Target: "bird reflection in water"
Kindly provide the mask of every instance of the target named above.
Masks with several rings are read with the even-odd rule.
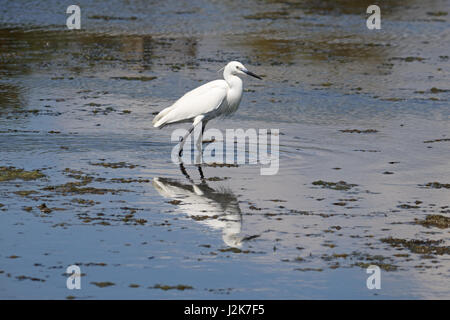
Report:
[[[176,211],[185,213],[191,218],[216,230],[222,230],[222,237],[225,244],[231,247],[241,247],[242,243],[241,229],[242,223],[242,216],[237,198],[231,191],[224,188],[213,189],[206,183],[201,166],[198,166],[200,174],[201,182],[196,184],[188,174],[183,164],[181,162],[180,169],[189,182],[188,184],[183,183],[174,179],[158,177],[153,179],[153,185],[160,195],[177,201],[173,202],[177,207]]]

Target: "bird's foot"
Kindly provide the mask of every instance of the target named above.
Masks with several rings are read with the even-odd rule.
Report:
[[[201,165],[198,165],[198,168],[201,180],[203,181],[201,182],[205,182],[205,179]]]

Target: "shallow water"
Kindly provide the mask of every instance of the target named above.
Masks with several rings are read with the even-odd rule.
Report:
[[[23,11],[24,1],[0,1],[0,166],[39,170],[46,176],[35,180],[0,180],[0,298],[91,299],[95,298],[260,299],[339,298],[450,298],[449,226],[425,223],[430,214],[450,218],[449,120],[449,1],[411,2],[390,1],[382,7],[382,31],[369,31],[365,26],[367,1],[323,1],[313,5],[309,1],[189,2],[168,1],[154,6],[145,1],[78,1],[82,12],[82,31],[70,31],[65,28],[66,8],[54,0],[27,2],[34,14]],[[171,159],[170,129],[156,130],[151,127],[152,114],[164,108],[189,89],[220,76],[216,71],[233,59],[239,60],[265,80],[244,79],[246,91],[238,112],[228,119],[210,122],[209,128],[280,129],[280,171],[274,176],[261,176],[259,165],[250,164],[233,167],[202,166],[204,180],[195,166],[185,165],[189,180]],[[65,269],[74,263],[81,267],[81,290],[67,290]],[[372,264],[381,266],[381,290],[368,290],[366,267]],[[189,286],[164,290],[156,286]]]

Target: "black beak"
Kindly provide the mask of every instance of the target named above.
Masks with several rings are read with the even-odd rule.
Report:
[[[256,78],[261,80],[263,79],[259,76],[247,70],[241,70],[248,75]]]

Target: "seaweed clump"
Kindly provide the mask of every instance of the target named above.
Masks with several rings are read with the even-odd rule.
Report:
[[[450,254],[450,246],[437,246],[444,241],[442,240],[419,240],[415,239],[409,240],[389,237],[389,238],[380,239],[382,242],[390,244],[393,247],[403,247],[409,250],[414,253],[425,254],[438,254],[436,255]]]
[[[439,189],[443,188],[450,189],[450,184],[445,184],[437,182],[430,182],[424,185],[424,186],[428,188],[432,188]]]
[[[358,185],[354,184],[350,184],[344,181],[333,182],[329,182],[321,180],[316,181],[312,182],[313,185],[320,186],[323,188],[326,188],[336,190],[345,190],[345,191],[349,190],[354,187]]]
[[[102,288],[110,286],[114,286],[115,284],[115,283],[107,281],[105,282],[91,282],[91,284],[93,284],[97,286],[98,287]]]
[[[10,166],[11,167],[0,166],[0,182],[13,180],[20,179],[26,181],[39,179],[45,177],[43,173],[38,170],[27,171],[23,169],[17,168]]]
[[[174,290],[174,289],[182,291],[187,290],[193,289],[193,287],[188,285],[182,285],[182,284],[174,286],[157,284],[154,286],[148,288],[155,289],[160,289],[165,291],[170,290]]]
[[[425,219],[426,220],[421,220],[415,219],[416,223],[426,227],[437,227],[441,229],[449,228],[450,226],[450,218],[446,217],[442,215],[438,215],[434,214],[435,215],[427,215]]]
[[[345,130],[340,130],[341,132],[346,133],[356,133],[361,134],[372,133],[376,133],[379,131],[375,129],[358,130],[360,129],[343,129]]]

